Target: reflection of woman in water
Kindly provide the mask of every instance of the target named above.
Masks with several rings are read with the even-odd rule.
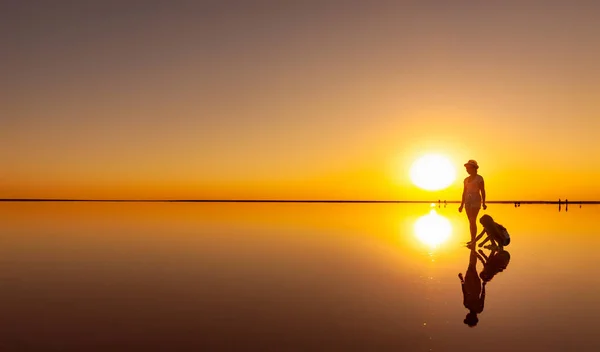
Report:
[[[478,257],[475,251],[471,250],[469,265],[466,273],[463,278],[462,272],[458,274],[459,280],[460,278],[463,294],[463,304],[469,311],[464,320],[464,323],[471,327],[476,326],[479,320],[477,314],[481,313],[484,309],[485,291],[485,282],[481,285],[481,280],[477,273],[476,266]]]
[[[484,265],[484,267],[480,274],[480,278],[484,281],[484,284],[490,281],[497,274],[504,271],[507,267],[510,261],[510,253],[503,250],[490,252],[489,257],[485,255],[483,251],[479,250],[479,254],[478,257]]]
[[[485,203],[486,196],[483,177],[477,173],[479,166],[475,160],[470,160],[464,165],[469,176],[464,179],[464,186],[461,204],[459,208],[459,212],[462,212],[464,206],[470,225],[471,240],[474,240],[477,234],[477,223],[476,225],[477,216],[481,207],[485,210],[487,207]]]

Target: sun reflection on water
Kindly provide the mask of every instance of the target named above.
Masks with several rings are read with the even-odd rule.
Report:
[[[436,248],[445,242],[450,238],[452,231],[452,227],[450,221],[445,217],[438,214],[435,209],[431,209],[429,214],[419,217],[414,224],[414,232],[417,238],[424,244],[432,248]]]

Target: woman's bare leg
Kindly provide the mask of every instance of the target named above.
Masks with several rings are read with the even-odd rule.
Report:
[[[470,227],[471,239],[472,241],[476,238],[477,234],[477,224],[476,222],[479,211],[479,208],[466,208],[466,213],[469,221]]]

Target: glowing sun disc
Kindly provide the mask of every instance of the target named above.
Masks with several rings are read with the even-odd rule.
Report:
[[[450,160],[442,155],[432,154],[428,154],[416,160],[412,165],[410,169],[410,177],[412,182],[417,186],[425,190],[434,191],[444,189],[451,185],[456,180],[456,169]]]

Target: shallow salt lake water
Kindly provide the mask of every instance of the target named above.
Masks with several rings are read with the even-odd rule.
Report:
[[[550,205],[491,205],[479,215],[488,214],[508,229],[511,239],[508,265],[487,284],[484,307],[474,328],[463,323],[467,312],[458,273],[466,274],[472,255],[463,243],[469,240],[467,217],[454,204],[439,208],[420,204],[229,204],[127,203],[0,203],[0,351],[280,351],[284,350],[321,351],[599,351],[600,278],[594,270],[600,266],[599,205],[571,205],[567,212]],[[476,262],[477,274],[483,269],[483,262]]]

